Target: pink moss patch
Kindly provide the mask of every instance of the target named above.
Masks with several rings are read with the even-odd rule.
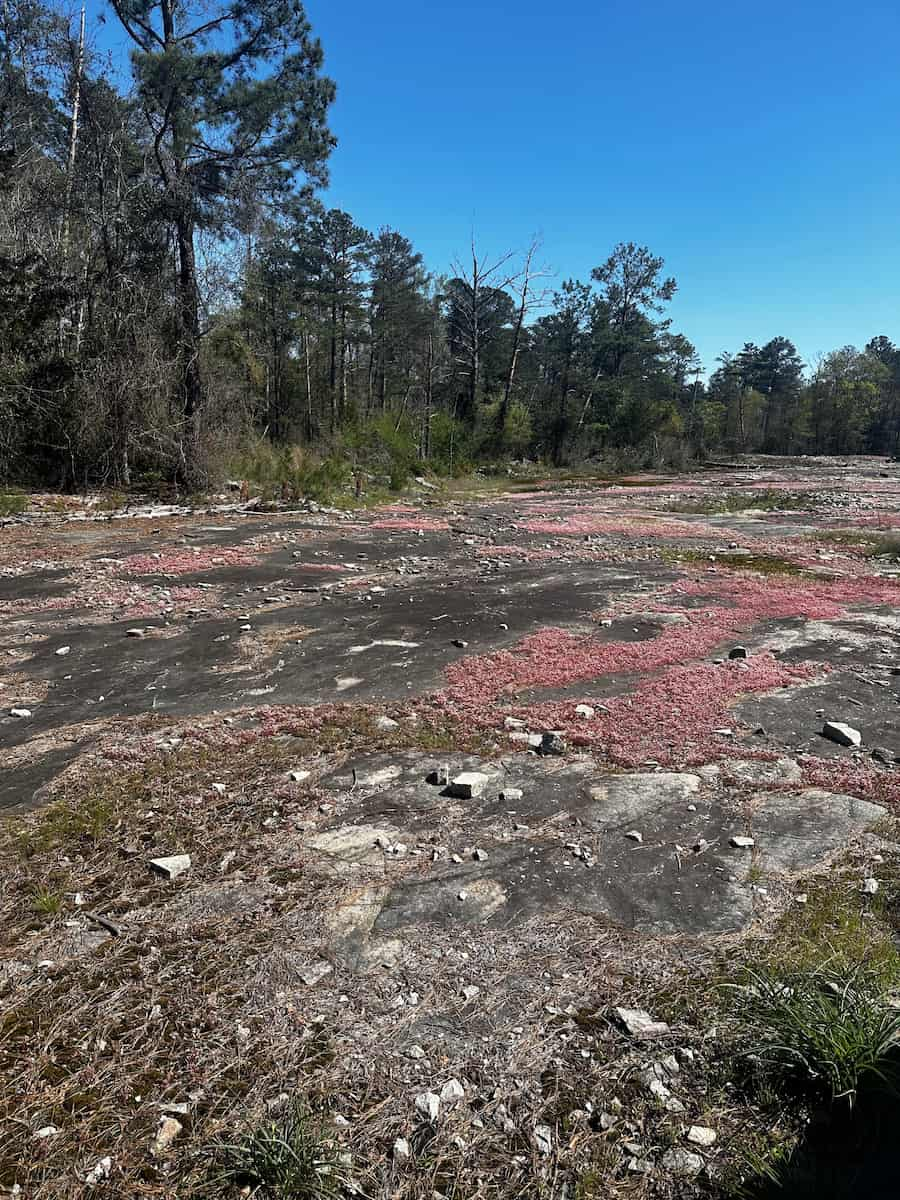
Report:
[[[416,518],[398,518],[379,519],[371,523],[371,528],[376,529],[395,531],[423,532],[436,531],[449,531],[449,526],[446,521],[433,518],[420,517]]]
[[[556,520],[531,520],[520,523],[518,528],[533,533],[554,536],[585,536],[607,534],[619,534],[628,536],[658,538],[712,537],[721,538],[721,532],[706,525],[652,518],[644,514],[640,517],[606,515],[582,513]]]
[[[143,575],[156,574],[174,576],[226,567],[247,565],[259,558],[256,553],[243,549],[217,547],[209,549],[170,550],[155,554],[132,555],[117,563],[117,569],[133,575]]]

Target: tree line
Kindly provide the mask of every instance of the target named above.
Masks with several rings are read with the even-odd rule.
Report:
[[[553,281],[537,239],[521,253],[486,254],[474,238],[457,260],[434,271],[404,234],[388,226],[373,231],[318,199],[334,140],[326,122],[336,86],[323,72],[323,54],[298,0],[238,0],[201,9],[178,0],[111,0],[103,20],[130,49],[128,73],[94,49],[92,31],[43,0],[2,0],[0,7],[0,478],[65,487],[167,483],[201,488],[253,454],[289,457],[305,446],[336,464],[384,465],[397,484],[419,463],[447,472],[523,456],[561,465],[596,460],[623,465],[679,465],[717,453],[896,453],[900,436],[900,351],[886,336],[876,337],[862,350],[847,346],[806,367],[785,337],[724,354],[706,380],[693,345],[665,315],[677,285],[648,247],[620,241],[585,280]]]

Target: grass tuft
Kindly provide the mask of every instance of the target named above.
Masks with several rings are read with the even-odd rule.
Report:
[[[20,514],[26,511],[28,504],[27,497],[23,494],[11,492],[0,492],[0,517],[6,517]]]
[[[749,972],[746,987],[735,989],[737,1018],[746,1047],[745,1056],[755,1074],[778,1088],[793,1087],[819,1094],[826,1101],[845,1100],[852,1107],[862,1087],[875,1084],[895,1090],[900,1082],[900,1011],[889,1003],[881,977],[861,966],[846,974],[827,965],[815,970],[785,975]]]
[[[215,1150],[217,1165],[214,1174],[214,1186],[218,1188],[235,1187],[250,1190],[250,1194],[262,1200],[320,1200],[338,1195],[349,1183],[335,1148],[327,1141],[320,1126],[300,1099],[292,1098],[277,1116],[247,1133],[234,1144],[222,1143]]]

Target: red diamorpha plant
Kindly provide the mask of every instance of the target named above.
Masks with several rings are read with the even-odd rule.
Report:
[[[722,532],[702,524],[650,518],[645,514],[638,516],[582,513],[556,520],[528,520],[520,523],[518,528],[532,533],[555,536],[577,536],[609,534],[654,538],[663,537],[677,538],[692,537],[722,537]]]
[[[205,549],[168,550],[158,554],[141,554],[129,556],[118,563],[116,569],[132,575],[167,575],[174,576],[210,570],[223,567],[249,565],[259,556],[255,553],[245,549],[216,547]]]
[[[446,521],[433,518],[420,517],[416,518],[403,518],[399,517],[379,519],[371,523],[371,528],[390,531],[426,532],[449,531],[449,526]]]
[[[149,588],[136,584],[111,582],[80,585],[64,596],[38,597],[27,597],[17,600],[0,602],[0,614],[14,616],[37,612],[65,612],[84,609],[106,616],[109,610],[115,610],[128,617],[150,616],[192,605],[201,600],[207,605],[211,602],[210,591],[192,587],[175,587],[163,590]]]
[[[711,596],[715,602],[711,608],[683,610],[688,622],[664,628],[657,636],[642,642],[607,641],[558,629],[546,629],[522,639],[514,648],[458,661],[447,669],[448,688],[441,701],[480,728],[498,724],[497,704],[509,702],[526,689],[561,689],[611,676],[639,676],[639,681],[630,694],[604,700],[604,710],[586,722],[575,716],[575,700],[539,702],[521,710],[530,723],[563,730],[583,745],[601,745],[609,759],[630,767],[648,759],[689,764],[721,756],[727,751],[715,729],[729,725],[729,706],[739,695],[772,691],[808,680],[828,669],[811,663],[786,664],[767,653],[753,655],[750,659],[716,664],[703,659],[764,620],[778,618],[835,619],[854,605],[895,603],[900,593],[895,585],[873,577],[835,581],[779,580],[731,572],[675,583],[673,592],[693,596]],[[673,611],[671,606],[657,605],[657,611]]]

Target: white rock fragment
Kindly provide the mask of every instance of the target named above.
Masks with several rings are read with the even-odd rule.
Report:
[[[310,778],[311,772],[308,770],[293,770],[289,772],[289,781],[297,783],[303,782]]]
[[[549,1126],[541,1124],[534,1127],[534,1139],[535,1145],[539,1153],[545,1156],[550,1155],[553,1149],[553,1135],[552,1130]]]
[[[879,883],[877,879],[873,877],[867,877],[864,881],[862,887],[863,894],[868,895],[876,895],[879,889]]]
[[[482,849],[475,849],[473,853],[473,858],[475,861],[482,862],[487,860],[488,856],[487,852]]]
[[[40,1128],[33,1135],[36,1140],[43,1140],[53,1136],[59,1132],[59,1128],[56,1126],[51,1124]]]
[[[621,1007],[615,1007],[614,1013],[630,1035],[639,1038],[644,1038],[660,1036],[669,1032],[669,1027],[665,1022],[654,1021],[646,1010],[638,1010]]]
[[[158,1155],[165,1153],[183,1130],[183,1124],[173,1117],[164,1116],[161,1120],[153,1145],[153,1154]]]
[[[299,970],[298,975],[301,981],[306,985],[312,987],[332,972],[333,968],[331,964],[323,960],[307,965]]]
[[[104,1156],[95,1165],[91,1170],[86,1173],[84,1183],[89,1186],[94,1186],[102,1180],[109,1178],[112,1168],[112,1160],[110,1156]]]
[[[684,1177],[693,1177],[700,1173],[704,1165],[701,1157],[688,1151],[677,1149],[671,1149],[662,1157],[661,1164],[664,1169],[677,1176]]]
[[[191,868],[191,857],[185,853],[180,855],[168,856],[148,860],[148,866],[155,872],[173,880]]]
[[[461,993],[465,1000],[470,1001],[474,1000],[480,993],[480,988],[475,985],[468,985],[463,987]]]
[[[687,1135],[687,1140],[693,1144],[703,1147],[710,1147],[715,1143],[717,1136],[716,1131],[710,1128],[696,1125],[692,1125],[689,1129]]]
[[[455,1078],[451,1078],[441,1087],[440,1098],[441,1102],[445,1104],[452,1104],[465,1098],[465,1091],[460,1081]]]
[[[219,795],[224,795],[226,791],[226,785],[220,782],[214,782],[211,786],[212,791]]]
[[[849,725],[842,722],[825,721],[822,730],[822,736],[842,746],[849,747],[857,747],[861,745],[862,737],[861,733]]]
[[[10,709],[10,716],[15,718],[24,719],[30,718],[32,715],[32,711],[26,708],[15,707]]]
[[[510,788],[505,788],[500,792],[499,797],[502,802],[519,802],[523,797],[523,793],[521,789],[512,787]]]
[[[578,704],[575,708],[575,715],[583,719],[592,719],[595,715],[595,709],[587,704]]]
[[[394,1160],[398,1162],[404,1162],[410,1159],[411,1153],[410,1145],[407,1139],[403,1138],[398,1138],[394,1141],[392,1152]]]
[[[463,799],[471,799],[480,796],[484,791],[490,781],[485,773],[471,771],[473,772],[464,772],[454,778],[447,787],[447,792],[451,796]]]
[[[58,656],[64,656],[68,655],[71,651],[71,646],[65,645],[58,648],[54,653]]]
[[[735,835],[730,838],[730,845],[736,848],[752,848],[755,844],[755,839],[747,836]]]
[[[414,1102],[416,1110],[429,1121],[433,1122],[437,1120],[440,1110],[440,1097],[435,1093],[431,1091],[426,1091],[416,1096]]]

